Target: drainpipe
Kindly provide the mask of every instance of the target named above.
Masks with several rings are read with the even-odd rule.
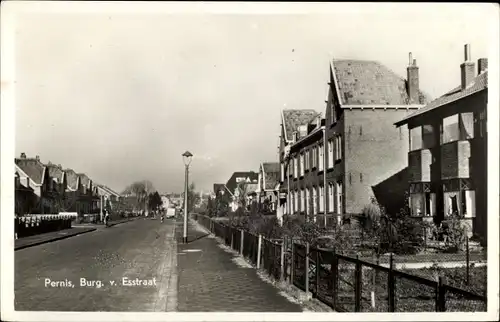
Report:
[[[290,188],[290,175],[288,172],[290,171],[286,171],[287,175],[287,215],[290,216],[291,214],[291,205]],[[288,156],[287,161],[287,168],[288,170],[290,169],[289,167],[290,159]]]

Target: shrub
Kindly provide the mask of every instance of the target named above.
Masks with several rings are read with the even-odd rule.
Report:
[[[454,213],[441,223],[438,232],[442,235],[444,239],[445,249],[446,252],[457,252],[464,249],[467,237],[467,231],[462,222],[462,218],[456,213]]]

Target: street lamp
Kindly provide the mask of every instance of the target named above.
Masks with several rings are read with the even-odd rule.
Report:
[[[185,182],[184,203],[184,217],[183,238],[183,243],[186,244],[187,242],[187,229],[188,207],[188,178],[189,166],[191,162],[193,154],[188,151],[186,151],[186,152],[182,154],[185,166]]]

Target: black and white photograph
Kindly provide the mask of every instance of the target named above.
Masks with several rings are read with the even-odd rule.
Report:
[[[493,321],[499,319],[499,152],[499,5],[491,3],[417,3],[97,2],[8,1],[2,4],[1,213],[1,270],[2,320],[9,321],[254,321],[415,320]]]

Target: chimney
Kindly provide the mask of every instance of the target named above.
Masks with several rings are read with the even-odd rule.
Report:
[[[471,61],[471,53],[470,46],[471,45],[467,44],[464,47],[464,61],[465,62],[460,65],[461,69],[461,86],[462,90],[466,88],[469,84],[470,85],[473,80],[475,76],[475,63]]]
[[[61,164],[58,164],[58,168],[62,170],[62,168]]]
[[[416,59],[413,59],[411,51],[409,54],[409,63],[407,69],[407,87],[410,104],[420,104],[419,85],[419,69],[416,62]]]
[[[23,151],[23,153],[21,153],[20,158],[22,159],[26,159],[26,155]]]
[[[37,154],[35,159],[38,161],[40,161],[40,158]]]
[[[479,59],[478,60],[478,75],[484,72],[488,69],[488,59],[486,58],[481,58]]]

